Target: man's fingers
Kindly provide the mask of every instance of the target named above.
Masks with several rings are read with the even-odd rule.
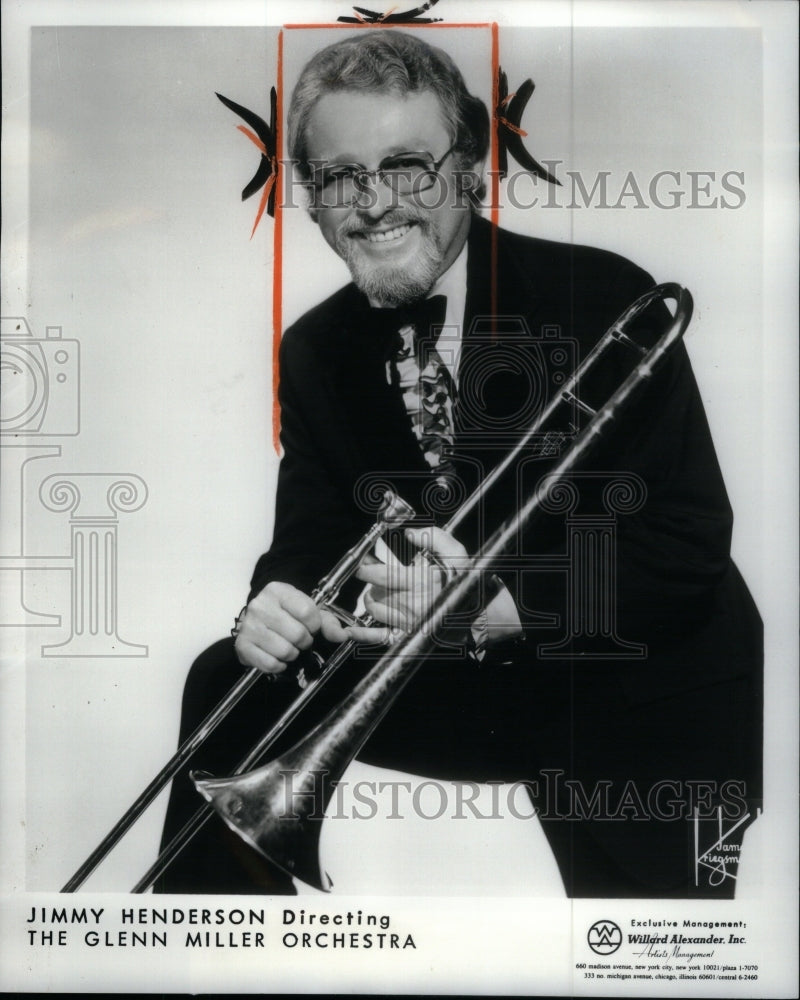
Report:
[[[364,597],[366,610],[378,621],[388,625],[406,630],[409,626],[408,618],[402,609],[396,607],[374,599],[368,592]]]
[[[254,667],[266,673],[275,674],[283,672],[286,668],[286,664],[240,635],[237,639],[235,646],[237,657],[241,663],[247,666]]]
[[[456,560],[463,559],[468,555],[464,546],[451,535],[439,527],[433,526],[428,526],[421,528],[406,528],[405,533],[406,538],[416,547],[429,550],[438,556]]]
[[[263,636],[259,637],[258,646],[263,652],[273,657],[278,661],[285,663],[291,662],[297,658],[299,654],[299,649],[278,633],[274,631],[268,631]]]
[[[333,613],[323,610],[321,613],[322,624],[321,631],[324,638],[330,642],[339,643],[346,641],[350,636],[340,621]]]
[[[386,626],[373,627],[359,626],[348,626],[346,631],[349,637],[360,643],[375,645],[384,645],[391,630]]]
[[[438,582],[440,578],[440,569],[434,565],[418,557],[416,561],[407,566],[401,564],[394,568],[389,568],[379,564],[360,568],[357,573],[358,579],[386,592],[420,590]]]
[[[406,585],[408,567],[402,563],[381,539],[375,549],[381,554],[368,553],[363,559],[356,573],[356,577],[366,583],[383,585],[393,589],[403,589]]]
[[[391,590],[408,590],[424,588],[432,581],[436,583],[439,579],[439,570],[419,560],[408,565],[402,563],[388,550],[385,564],[371,556],[363,561],[357,572],[357,578],[365,583]],[[406,538],[419,549],[427,549],[452,567],[456,568],[462,565],[467,557],[466,548],[451,535],[434,525],[420,528],[408,528],[405,532]]]
[[[243,663],[273,674],[282,671],[288,663],[296,659],[300,651],[310,648],[313,643],[313,637],[323,625],[320,611],[311,598],[289,584],[273,581],[266,586],[248,605],[239,626],[239,633],[236,643],[237,658]]]
[[[311,634],[315,634],[320,628],[322,623],[319,609],[311,598],[291,585],[278,583],[268,585],[267,589],[274,587],[274,593],[281,607],[295,619],[303,624]]]
[[[366,583],[383,587],[387,584],[388,576],[388,570],[384,563],[377,562],[369,565],[361,564],[356,572],[356,578]]]
[[[356,572],[356,577],[363,582],[381,587],[388,590],[395,590],[410,589],[414,584],[414,575],[410,567],[405,566],[398,562],[394,565],[389,565],[378,562],[367,566],[362,564]]]
[[[275,614],[268,610],[248,611],[240,628],[240,636],[264,651],[271,654],[284,661],[295,659],[300,649],[308,649],[313,642],[313,638],[304,625],[291,618],[284,612]]]
[[[274,631],[299,649],[309,649],[313,642],[313,636],[321,628],[321,619],[319,610],[310,597],[288,584],[272,582],[248,604],[240,630],[248,635],[257,645],[261,645],[260,636],[265,631]]]
[[[309,649],[313,642],[313,636],[306,626],[301,622],[290,616],[282,609],[266,609],[263,615],[253,618],[254,640],[261,646],[260,637],[270,634],[276,634],[297,649]]]
[[[393,629],[388,626],[369,627],[361,626],[349,626],[346,630],[349,637],[360,643],[375,645],[382,645],[387,646],[392,644],[400,638],[405,633],[399,629]]]

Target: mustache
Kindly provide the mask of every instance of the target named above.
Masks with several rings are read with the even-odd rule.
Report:
[[[415,223],[425,227],[429,224],[428,213],[412,206],[408,206],[401,209],[390,209],[378,219],[361,218],[356,214],[350,216],[343,221],[337,230],[337,239],[343,239],[357,233],[370,233],[379,229],[394,228],[407,224]]]

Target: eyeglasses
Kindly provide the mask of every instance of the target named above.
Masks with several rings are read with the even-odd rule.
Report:
[[[437,162],[430,153],[423,151],[404,152],[385,157],[380,162],[376,170],[370,171],[360,164],[353,163],[333,164],[316,168],[312,174],[312,183],[315,193],[316,204],[323,207],[341,207],[353,204],[360,194],[368,190],[368,182],[373,178],[384,183],[397,195],[406,196],[430,189],[434,184],[443,163],[456,147],[452,145]]]

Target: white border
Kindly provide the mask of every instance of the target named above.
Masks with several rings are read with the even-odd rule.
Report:
[[[797,365],[797,226],[796,203],[797,151],[797,83],[796,8],[786,3],[693,2],[575,3],[569,10],[574,24],[635,25],[681,24],[694,27],[724,23],[761,25],[764,41],[765,171],[764,330],[780,332],[764,340],[768,390],[764,412],[765,544],[776,585],[769,610],[771,643],[796,663],[797,475],[796,379]],[[77,3],[6,0],[3,5],[3,261],[3,314],[26,284],[27,129],[28,27],[37,24],[254,24],[295,22],[301,14],[296,3],[229,2],[223,5],[179,2]],[[9,914],[31,905],[14,881],[15,862],[25,851],[20,775],[24,775],[24,675],[18,662],[4,662],[0,688],[2,699],[2,852],[0,856],[4,931]],[[504,980],[482,981],[458,973],[458,963],[442,953],[433,981],[420,974],[404,978],[399,968],[380,963],[355,975],[339,962],[307,968],[307,979],[299,983],[290,965],[275,978],[274,990],[324,990],[339,982],[343,988],[392,988],[453,990],[526,992],[512,974]],[[782,768],[767,771],[767,798],[796,800],[796,752],[797,678],[795,670],[786,670],[780,691],[768,691],[766,739],[768,760]],[[783,970],[766,993],[762,983],[750,995],[791,995],[796,976],[796,917],[791,882],[776,867],[767,874],[774,934],[774,960]],[[515,24],[564,24],[564,5],[556,3],[502,5],[442,0],[441,13],[451,21],[512,18]],[[164,970],[139,967],[123,987],[192,988],[233,989],[222,963],[212,962],[188,975],[170,980],[154,978]],[[32,982],[21,967],[3,970],[4,988],[61,990],[67,985],[39,967]],[[769,850],[777,858],[796,858],[797,822],[793,806],[788,807]],[[326,20],[346,11],[348,6],[317,2],[302,4],[302,20]],[[105,971],[106,978],[75,970],[87,989],[122,985],[104,958],[93,972]],[[424,902],[445,926],[460,918],[469,927],[463,905]],[[498,901],[497,919],[504,923],[509,957],[514,955],[514,904]],[[264,989],[259,970],[244,962],[236,989]],[[481,901],[487,919],[496,905]],[[535,940],[535,929],[528,924],[524,930]],[[530,919],[523,909],[518,919]]]

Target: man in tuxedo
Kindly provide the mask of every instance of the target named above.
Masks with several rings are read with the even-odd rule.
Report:
[[[309,193],[309,209],[325,241],[348,265],[353,281],[304,316],[283,335],[280,374],[282,446],[273,543],[256,567],[234,640],[219,643],[197,661],[186,685],[181,732],[188,733],[245,667],[258,667],[269,679],[289,677],[312,649],[353,638],[377,656],[398,634],[412,630],[443,584],[439,569],[419,570],[408,552],[427,546],[442,563],[457,567],[546,475],[560,446],[574,436],[579,410],[525,454],[454,533],[441,527],[565,378],[565,358],[576,363],[627,306],[654,283],[641,269],[612,253],[517,236],[490,226],[477,212],[490,121],[483,103],[469,94],[452,59],[411,33],[369,29],[322,50],[303,70],[289,110],[289,150]],[[498,572],[502,585],[496,595],[465,612],[464,642],[443,649],[418,671],[359,754],[367,762],[441,779],[526,781],[570,896],[732,895],[735,882],[730,867],[713,879],[693,844],[724,822],[736,847],[760,803],[761,623],[729,552],[732,516],[688,358],[680,346],[579,474],[574,475],[569,509],[553,504]],[[373,626],[347,626],[309,597],[320,578],[375,520],[377,486],[385,484],[404,497],[421,515],[401,540],[365,560],[357,573]],[[159,884],[160,891],[291,892],[291,883],[214,820]],[[284,679],[239,708],[204,748],[199,764],[221,774],[296,692]],[[580,603],[575,597],[577,565],[565,557],[567,528],[585,512],[600,519],[607,540],[605,589]],[[164,834],[167,841],[197,800],[186,778],[175,782]],[[600,368],[592,392],[603,400],[632,365],[615,355]],[[631,502],[609,531],[608,491],[621,489]],[[593,600],[604,602],[611,619],[597,645]],[[655,338],[655,309],[638,331],[646,343]]]

